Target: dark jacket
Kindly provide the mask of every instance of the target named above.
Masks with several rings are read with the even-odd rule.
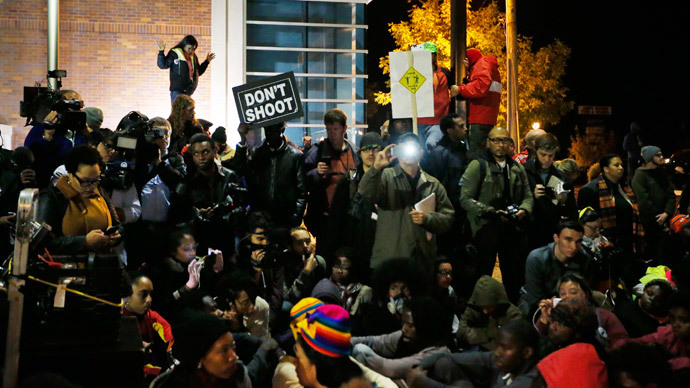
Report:
[[[630,301],[617,305],[614,311],[617,316],[629,334],[630,338],[636,338],[655,333],[660,326],[663,326],[658,321],[643,311],[639,304],[639,299],[634,301]]]
[[[500,327],[510,321],[522,319],[522,314],[518,308],[509,302],[505,289],[501,283],[487,275],[483,275],[477,282],[465,310],[460,319],[460,324],[457,335],[458,340],[469,345],[478,345],[488,350],[496,349]],[[482,307],[496,306],[493,315],[487,315],[482,312]]]
[[[467,154],[466,142],[455,144],[449,139],[448,135],[444,135],[435,148],[422,161],[421,165],[424,171],[438,179],[440,183],[444,186],[456,212],[460,209],[460,193],[461,189],[459,183],[466,169],[469,162]]]
[[[217,204],[229,205],[232,201],[233,186],[237,184],[238,180],[237,176],[234,171],[226,168],[217,166],[217,170],[211,178],[205,176],[195,169],[194,172],[190,172],[176,187],[170,211],[171,213],[170,217],[175,223],[188,222],[194,220],[195,216],[195,209],[201,209],[211,207]],[[226,220],[230,217],[227,214],[222,217]]]
[[[642,166],[637,169],[631,183],[631,186],[634,192],[638,202],[640,217],[646,231],[653,227],[660,229],[655,220],[656,215],[663,213],[668,213],[668,222],[675,212],[676,198],[674,191],[674,187],[666,172],[661,168],[649,168]]]
[[[151,388],[191,388],[204,386],[199,378],[192,381],[193,376],[199,373],[196,368],[191,371],[178,367],[166,372],[158,376],[150,385]],[[248,374],[247,368],[243,365],[241,361],[237,361],[238,367],[232,377],[228,380],[218,380],[211,386],[214,388],[251,388],[252,384]]]
[[[555,198],[549,195],[539,198],[534,198],[534,203],[532,215],[533,224],[539,227],[529,229],[530,247],[536,248],[553,241],[552,236],[561,217],[566,217],[574,220],[577,219],[577,207],[572,186],[568,183],[565,188],[571,190],[567,197],[566,202],[553,204]],[[542,179],[537,158],[532,158],[527,161],[524,166],[529,182],[530,192],[533,193],[537,184],[541,184],[547,187],[554,187],[557,182],[567,182],[560,172],[552,165],[549,169],[546,179]]]
[[[42,190],[39,194],[37,221],[46,223],[51,226],[51,233],[54,237],[49,243],[47,247],[52,254],[81,254],[89,252],[86,242],[86,235],[80,236],[65,236],[62,231],[63,219],[69,205],[69,200],[56,186],[51,186]],[[102,195],[108,206],[113,226],[119,225],[117,214],[109,199],[106,195]]]
[[[240,177],[246,178],[250,195],[249,201],[253,210],[261,210],[269,213],[273,222],[284,227],[295,227],[301,224],[307,201],[307,190],[306,177],[303,169],[304,163],[303,154],[289,145],[285,142],[276,150],[271,150],[267,142],[256,148],[248,151],[247,147],[237,146],[235,156],[224,165],[233,167]]]
[[[489,160],[483,159],[475,159],[468,166],[461,180],[461,192],[460,203],[467,212],[467,218],[474,236],[481,227],[491,222],[486,217],[487,213],[503,209],[512,203],[507,203],[508,199],[504,198],[504,181],[501,168],[490,155]],[[506,158],[507,167],[509,170],[510,200],[520,208],[530,214],[533,209],[533,197],[529,187],[529,183],[523,166],[510,158]],[[486,174],[481,182],[481,167],[480,163],[484,163],[486,167]]]
[[[207,60],[200,64],[196,54],[192,55],[194,73],[190,75],[187,61],[183,53],[182,48],[173,48],[165,55],[163,49],[158,52],[157,64],[160,69],[170,69],[170,91],[179,92],[191,96],[197,87],[198,81],[198,77],[204,74],[209,64]]]
[[[521,290],[519,307],[525,317],[529,317],[535,310],[540,300],[549,298],[556,292],[555,288],[560,278],[567,274],[573,273],[582,276],[590,285],[595,274],[596,267],[590,258],[581,250],[575,257],[570,260],[567,267],[562,264],[556,257],[554,251],[555,247],[555,243],[551,243],[543,247],[532,250],[526,259],[525,284]]]
[[[436,239],[434,235],[443,233],[450,229],[454,219],[454,211],[444,188],[437,179],[429,175],[420,169],[417,186],[413,189],[410,185],[407,173],[398,165],[379,170],[372,168],[363,176],[358,192],[365,198],[378,205],[378,215],[376,236],[371,261],[371,267],[375,268],[387,259],[402,257],[410,257],[416,260],[420,266],[430,272],[436,251]],[[435,197],[435,210],[428,213],[424,225],[420,226],[414,224],[409,214],[416,204],[433,193]],[[427,232],[432,233],[431,239],[427,237]]]
[[[30,130],[25,139],[24,146],[31,150],[35,158],[34,163],[38,188],[43,188],[48,187],[51,177],[56,168],[63,164],[63,159],[66,154],[73,146],[71,142],[64,136],[56,133],[51,141],[48,141],[43,138],[44,132],[44,128],[40,125],[36,125]]]

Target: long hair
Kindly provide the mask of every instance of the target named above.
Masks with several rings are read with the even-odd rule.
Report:
[[[184,111],[191,105],[195,104],[194,100],[188,95],[180,94],[175,100],[172,105],[172,110],[171,115],[169,120],[172,128],[172,137],[178,137],[182,135],[184,131],[186,123],[184,119]],[[194,117],[191,123],[194,126],[200,126],[199,121]]]
[[[191,35],[187,35],[175,46],[172,48],[180,48],[185,49],[183,48],[187,45],[192,45],[195,49],[198,47],[198,43],[197,39],[193,36]]]

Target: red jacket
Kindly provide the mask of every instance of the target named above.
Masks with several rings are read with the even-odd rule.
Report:
[[[449,84],[446,76],[441,67],[438,67],[435,73],[438,81],[434,88],[434,117],[422,118],[418,118],[418,123],[425,125],[436,125],[440,124],[440,119],[449,112],[450,102]]]
[[[497,117],[500,103],[502,86],[497,59],[489,54],[481,58],[470,68],[470,82],[459,86],[459,94],[468,100],[468,124],[476,124],[495,125],[497,121]]]
[[[666,325],[658,327],[657,332],[633,339],[623,339],[614,343],[614,348],[618,348],[627,343],[652,344],[659,344],[668,350],[675,358],[670,359],[669,362],[673,370],[677,370],[686,368],[690,368],[690,357],[689,357],[687,344],[679,339],[674,333],[671,325]]]

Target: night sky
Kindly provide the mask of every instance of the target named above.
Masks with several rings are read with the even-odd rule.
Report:
[[[517,0],[518,34],[532,36],[537,46],[545,45],[557,38],[573,49],[566,70],[565,84],[570,89],[568,99],[575,101],[576,105],[608,105],[613,107],[613,116],[604,120],[606,125],[621,139],[627,132],[631,121],[640,121],[648,134],[647,141],[661,146],[668,153],[682,146],[690,146],[688,130],[690,107],[690,66],[688,14],[690,7],[682,2],[657,2],[590,0]],[[377,67],[379,57],[393,48],[393,42],[386,32],[388,22],[394,22],[406,18],[409,5],[405,0],[374,0],[368,7],[369,65],[370,85],[379,85],[384,78]],[[572,134],[574,126],[584,120],[573,112],[561,120],[559,125],[546,129],[563,138]]]

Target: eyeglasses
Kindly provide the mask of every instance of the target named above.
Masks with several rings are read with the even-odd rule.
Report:
[[[512,144],[513,140],[510,138],[489,138],[488,140],[496,144],[500,143],[501,144]]]
[[[442,276],[452,276],[453,272],[452,270],[440,270],[442,271],[438,271],[437,273]]]
[[[97,179],[93,180],[84,180],[75,174],[73,174],[73,175],[80,184],[81,187],[84,188],[97,186],[101,181],[100,175]]]
[[[600,231],[601,229],[601,227],[599,226],[593,227],[586,224],[583,225],[592,231],[596,233]]]
[[[380,147],[377,146],[375,147],[365,149],[361,149],[361,152],[364,153],[376,153],[380,151]]]

